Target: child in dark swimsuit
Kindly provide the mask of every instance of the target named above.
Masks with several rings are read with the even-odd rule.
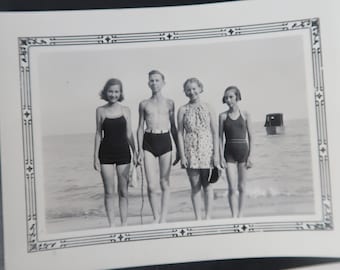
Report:
[[[110,226],[114,226],[114,175],[115,164],[118,178],[118,183],[119,205],[121,222],[122,226],[127,224],[128,196],[128,179],[131,160],[130,147],[133,153],[133,160],[135,165],[137,158],[133,134],[131,129],[130,112],[129,108],[120,104],[123,99],[123,91],[121,81],[117,79],[109,79],[105,85],[101,93],[101,97],[108,103],[97,108],[96,113],[96,120],[97,126],[95,139],[94,160],[94,169],[100,171],[103,181],[105,193],[105,197],[104,202]]]
[[[230,86],[225,91],[222,101],[228,105],[229,109],[219,115],[219,136],[220,142],[219,146],[220,150],[220,155],[221,167],[226,169],[226,172],[228,184],[228,198],[231,210],[232,217],[238,217],[242,216],[243,204],[245,193],[246,172],[252,165],[251,161],[252,145],[252,132],[251,128],[250,115],[246,112],[239,109],[238,103],[241,99],[241,95],[239,89],[234,86]],[[236,191],[238,191],[238,195],[237,197]]]

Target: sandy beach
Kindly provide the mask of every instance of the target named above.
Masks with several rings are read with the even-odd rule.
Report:
[[[282,136],[267,136],[264,131],[262,123],[254,123],[254,131],[256,140],[254,147],[253,167],[247,172],[246,195],[243,217],[265,217],[290,216],[300,217],[315,214],[315,191],[313,187],[313,181],[310,144],[308,133],[308,121],[304,120],[295,121],[287,121],[286,134]],[[51,233],[65,232],[108,227],[104,206],[104,192],[102,180],[100,174],[92,168],[93,134],[76,134],[67,136],[52,136],[44,138],[44,171],[46,232]],[[190,184],[185,170],[180,168],[179,164],[171,168],[170,181],[170,190],[171,194],[169,202],[167,222],[194,221],[194,214],[192,206]],[[141,194],[143,180],[139,171],[136,186],[129,189],[128,225],[141,225],[141,207],[143,202],[143,224],[152,224],[151,210],[148,202],[145,178],[143,185],[143,201]],[[231,215],[227,198],[227,184],[225,172],[217,183],[213,184],[214,196],[212,219],[230,219]],[[120,226],[117,193],[115,199],[116,226]]]
[[[313,214],[313,196],[307,195],[305,196],[282,196],[268,197],[260,196],[256,198],[247,197],[245,202],[244,217],[286,216]],[[102,228],[108,227],[108,222],[102,207],[102,215],[91,215],[91,213],[78,217],[71,217],[55,219],[49,219],[47,225],[49,233],[68,232],[78,230],[84,230]],[[194,214],[190,197],[190,190],[185,190],[181,191],[176,191],[171,193],[167,222],[194,221]],[[129,205],[128,225],[150,224],[153,222],[151,211],[146,193],[144,193],[144,203],[139,196],[139,199],[130,198]],[[214,192],[213,212],[212,219],[231,219],[231,213],[227,202],[226,189],[216,188]],[[117,199],[115,203],[116,222],[116,226],[120,226],[118,206]],[[131,197],[136,196],[137,190],[130,191]],[[141,211],[142,203],[144,204],[141,218]]]

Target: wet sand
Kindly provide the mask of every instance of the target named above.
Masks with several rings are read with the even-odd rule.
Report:
[[[306,196],[283,196],[267,197],[261,196],[256,198],[246,197],[244,208],[244,217],[255,217],[304,215],[313,214],[313,196],[308,195]],[[88,214],[81,217],[71,217],[54,219],[50,219],[47,224],[48,233],[67,232],[78,230],[84,230],[102,228],[108,227],[108,222],[104,212],[101,216]],[[169,203],[169,208],[167,222],[194,221],[194,215],[190,195],[190,190],[172,191]],[[139,196],[137,189],[129,193],[130,195],[128,221],[128,225],[132,225],[151,224],[153,221],[151,211],[146,193],[144,193],[144,203],[141,198],[133,199],[134,196]],[[231,219],[231,214],[229,206],[227,202],[226,189],[222,188],[214,188],[214,197],[212,219]],[[117,215],[116,218],[116,226],[120,227],[120,222],[118,214],[118,202],[116,201],[115,206]],[[202,214],[203,212],[203,199],[202,201]],[[141,210],[143,203],[143,210]]]

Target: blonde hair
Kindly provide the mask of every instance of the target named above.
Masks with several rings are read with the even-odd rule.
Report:
[[[185,90],[188,84],[191,83],[196,83],[201,90],[202,93],[203,91],[203,85],[197,78],[193,77],[194,78],[190,78],[185,81],[183,85],[183,89]]]

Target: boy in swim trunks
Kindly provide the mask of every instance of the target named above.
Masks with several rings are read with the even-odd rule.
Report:
[[[152,96],[148,99],[141,101],[139,105],[139,122],[137,132],[137,139],[139,151],[138,162],[140,165],[144,160],[144,164],[148,189],[148,196],[151,208],[153,214],[154,222],[161,223],[166,222],[167,206],[170,193],[169,186],[169,180],[172,158],[172,146],[170,132],[176,146],[176,159],[173,166],[179,161],[179,155],[177,149],[177,129],[175,125],[175,119],[174,114],[175,108],[173,100],[163,97],[161,91],[165,84],[164,75],[160,72],[156,70],[149,71],[149,79],[148,84],[152,92]],[[162,193],[161,198],[161,210],[159,214],[157,206],[157,197],[156,193],[158,180],[159,181]],[[158,161],[159,168],[159,180],[155,170]],[[145,123],[146,129],[143,128]]]

